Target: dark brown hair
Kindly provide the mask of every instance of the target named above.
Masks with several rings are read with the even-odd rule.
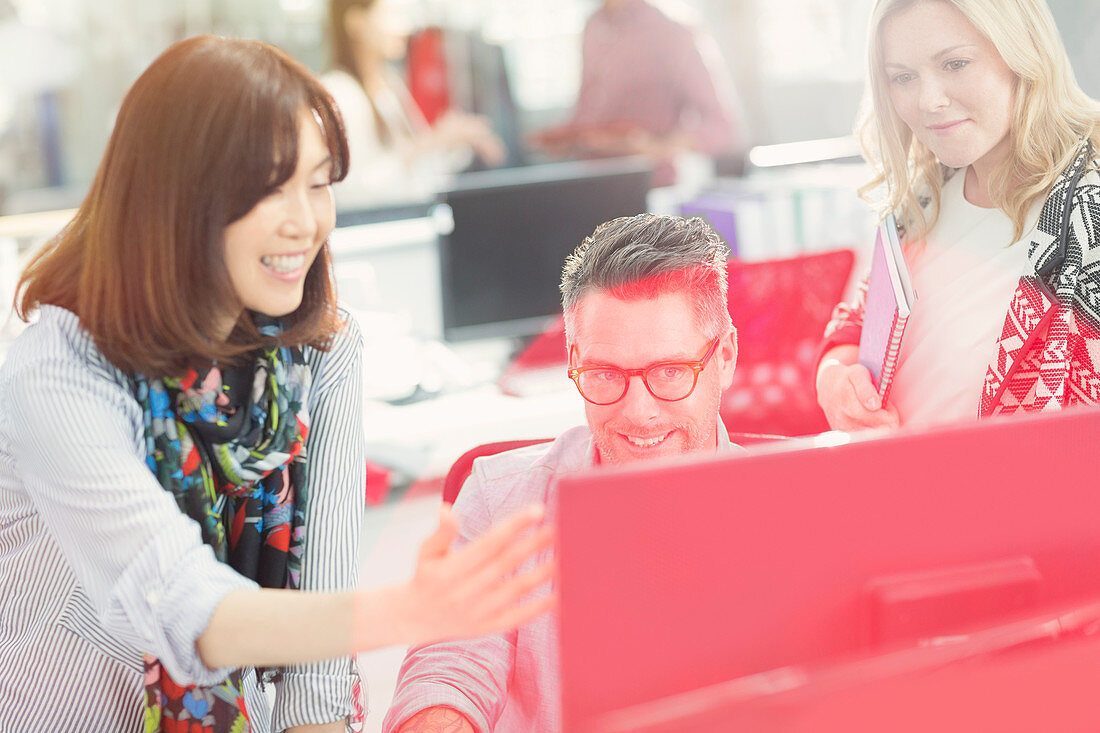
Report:
[[[251,317],[241,317],[227,343],[213,333],[223,316],[240,307],[224,261],[224,228],[244,215],[273,188],[290,179],[298,162],[299,110],[311,108],[320,122],[331,157],[333,181],[341,180],[347,173],[348,155],[342,121],[329,94],[306,68],[276,47],[258,41],[199,36],[172,45],[138,78],[124,99],[104,155],[88,194],[71,222],[28,267],[21,279],[18,312],[22,318],[42,303],[60,306],[75,312],[105,357],[122,370],[156,376],[176,375],[187,365],[215,360],[230,363],[258,347],[263,341]],[[339,326],[329,248],[326,241],[307,274],[301,306],[284,318],[281,342],[327,348]]]
[[[351,8],[358,8],[369,10],[378,0],[330,0],[329,7],[329,36],[333,67],[344,71],[359,80],[359,74],[356,68],[351,39],[348,36],[345,24],[346,15]]]

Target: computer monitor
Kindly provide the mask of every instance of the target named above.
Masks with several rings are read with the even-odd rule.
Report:
[[[511,81],[514,74],[507,64],[503,46],[488,42],[479,31],[448,29],[444,32],[444,48],[447,60],[449,89],[453,106],[463,111],[484,117],[504,144],[506,151],[504,164],[510,167],[528,164],[528,156],[521,129],[519,112],[515,103]],[[475,159],[472,164],[473,169],[482,170],[487,168],[481,160]]]
[[[441,197],[453,216],[453,231],[440,237],[440,263],[444,337],[449,340],[538,334],[560,311],[559,283],[565,258],[602,222],[645,211],[651,168],[644,160],[634,157],[593,161],[575,161],[465,174]]]
[[[341,228],[393,221],[426,218],[431,216],[436,205],[434,200],[397,202],[388,204],[339,208],[336,213],[336,227]]]
[[[615,711],[600,717],[587,733],[712,733],[716,731],[765,731],[769,733],[939,733],[1073,731],[1084,733],[1100,730],[1100,709],[1095,702],[1095,687],[1100,661],[1100,600],[1094,599],[930,644],[805,668],[785,668],[761,675],[744,677]]]
[[[558,491],[559,565],[563,723],[568,731],[600,730],[600,716],[720,683],[785,668],[796,670],[852,655],[938,643],[953,634],[1057,605],[1093,599],[1100,594],[1100,493],[1090,457],[1100,435],[1100,409],[1082,409],[1061,414],[989,420],[922,433],[904,433],[831,447],[770,451],[755,455],[606,469],[561,478]]]

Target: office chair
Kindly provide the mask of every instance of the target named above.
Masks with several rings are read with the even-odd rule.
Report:
[[[535,439],[500,441],[483,444],[470,449],[461,455],[452,465],[444,479],[442,493],[442,500],[444,504],[453,504],[462,486],[471,473],[473,461],[477,458],[531,445],[550,441],[549,437]]]

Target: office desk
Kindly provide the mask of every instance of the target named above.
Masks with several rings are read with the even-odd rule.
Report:
[[[442,477],[456,458],[468,449],[484,443],[512,439],[556,437],[560,432],[585,422],[583,402],[563,375],[563,390],[516,398],[502,394],[493,382],[407,405],[395,406],[376,401],[368,402],[364,411],[364,420],[368,460],[393,468],[412,479]]]

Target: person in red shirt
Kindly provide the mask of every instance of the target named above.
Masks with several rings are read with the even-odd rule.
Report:
[[[711,36],[677,18],[669,11],[650,0],[607,0],[589,19],[584,30],[582,79],[576,107],[566,124],[539,132],[533,141],[550,153],[599,157],[636,154],[648,155],[658,165],[657,178],[679,152],[691,150],[714,156],[734,151],[739,145],[732,85],[725,71],[717,45]]]

